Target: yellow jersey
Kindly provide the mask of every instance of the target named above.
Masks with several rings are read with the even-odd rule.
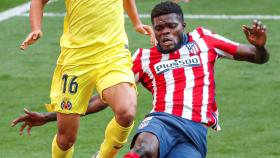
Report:
[[[123,0],[65,0],[66,10],[66,14],[64,20],[64,29],[63,34],[60,41],[60,45],[62,49],[61,54],[58,60],[58,64],[89,64],[92,60],[93,56],[101,52],[111,52],[119,48],[123,49],[125,45],[128,45],[128,41],[124,26],[124,17]],[[103,59],[104,56],[98,56]],[[108,56],[109,54],[105,55]]]

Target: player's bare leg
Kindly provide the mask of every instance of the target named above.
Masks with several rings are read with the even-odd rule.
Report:
[[[105,132],[105,139],[101,146],[100,151],[97,158],[109,158],[114,157],[119,150],[123,145],[123,144],[127,142],[127,138],[130,132],[133,127],[135,114],[136,114],[136,110],[137,98],[134,86],[128,83],[121,83],[106,89],[103,92],[103,96],[104,100],[108,103],[114,112],[115,116],[108,125]]]
[[[112,109],[115,115],[116,120],[121,126],[126,127],[130,126],[133,122],[136,113],[137,99],[135,88],[132,84],[128,83],[120,83],[116,85],[104,90],[103,93],[103,97],[104,99],[109,105]]]
[[[57,123],[58,129],[57,134],[54,139],[53,141],[52,148],[52,157],[55,158],[71,158],[73,154],[74,148],[74,144],[76,140],[77,135],[79,126],[80,116],[79,114],[67,114],[57,113]]]
[[[139,134],[136,139],[132,149],[123,157],[126,158],[132,158],[136,156],[143,158],[158,158],[159,142],[157,138],[154,134],[147,132],[143,132]]]

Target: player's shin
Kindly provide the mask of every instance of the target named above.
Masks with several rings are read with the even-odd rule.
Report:
[[[57,143],[57,135],[55,135],[55,136],[52,143],[52,158],[72,158],[74,151],[74,146],[73,146],[67,150],[65,151],[61,149],[60,148]]]
[[[127,142],[127,139],[134,125],[134,123],[128,127],[123,127],[116,122],[115,118],[113,118],[108,125],[105,132],[105,137],[104,141],[101,146],[100,151],[98,155],[98,158],[113,158],[124,144]]]

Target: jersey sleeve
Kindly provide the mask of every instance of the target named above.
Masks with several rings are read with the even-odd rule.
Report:
[[[218,55],[220,57],[224,57],[228,58],[233,59],[234,56],[237,51],[237,50],[239,43],[237,43],[226,38],[222,36],[212,32],[206,29],[203,29],[203,33],[207,42],[215,51]]]
[[[142,67],[141,66],[141,58],[142,50],[141,48],[137,50],[134,54],[132,58],[133,60],[133,65],[132,70],[134,74],[136,84],[137,83],[139,83],[139,75]]]

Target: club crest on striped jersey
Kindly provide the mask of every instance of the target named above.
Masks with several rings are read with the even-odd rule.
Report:
[[[194,48],[196,45],[197,47],[197,44],[194,40],[193,42],[189,42],[185,45],[189,51],[190,53]]]
[[[200,66],[201,64],[201,63],[198,56],[196,54],[195,56],[191,56],[187,58],[178,59],[172,60],[163,61],[158,63],[154,65],[154,68],[156,72],[158,75],[168,71],[173,70],[178,68],[193,67]]]

